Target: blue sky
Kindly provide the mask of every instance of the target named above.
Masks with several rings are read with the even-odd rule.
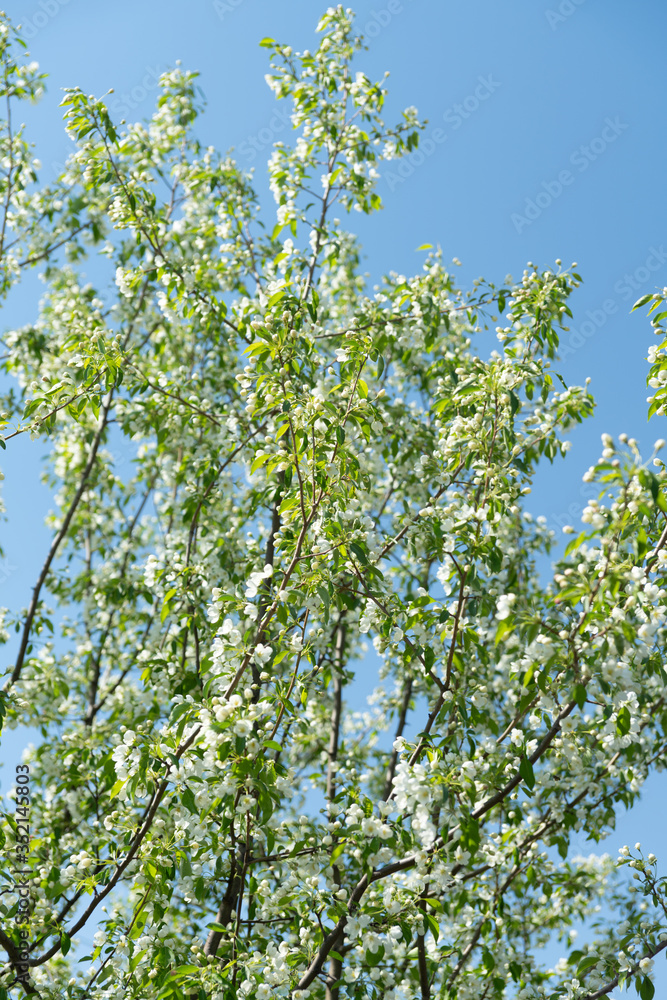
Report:
[[[369,220],[355,216],[350,225],[362,238],[372,278],[391,268],[407,274],[420,268],[422,243],[441,244],[446,259],[459,258],[461,284],[482,276],[501,283],[508,272],[518,277],[529,260],[541,267],[576,261],[585,283],[573,298],[574,317],[560,368],[568,383],[582,383],[589,375],[598,406],[595,417],[572,435],[573,447],[566,461],[543,470],[529,503],[535,514],[543,513],[553,528],[577,522],[586,500],[580,476],[599,455],[601,432],[635,436],[648,454],[655,439],[667,436],[664,417],[646,424],[646,352],[653,335],[644,314],[628,312],[639,295],[667,285],[667,203],[664,180],[667,104],[661,79],[667,30],[667,7],[659,0],[631,3],[608,0],[359,0],[354,8],[372,46],[359,62],[371,77],[390,69],[387,121],[411,104],[429,121],[420,150],[400,171],[394,163],[379,184],[385,210]],[[95,95],[115,88],[108,105],[116,119],[149,115],[159,73],[180,58],[185,67],[198,69],[209,106],[199,128],[202,140],[224,150],[233,146],[241,167],[256,167],[258,188],[272,213],[263,171],[273,139],[287,137],[288,127],[264,80],[267,53],[256,44],[266,34],[301,48],[314,47],[313,29],[325,6],[310,0],[117,0],[112,4],[79,0],[7,0],[6,13],[25,26],[31,53],[49,75],[48,94],[26,118],[47,178],[62,164],[71,146],[62,127],[61,88],[76,85]],[[18,439],[0,461],[5,474],[4,495],[11,520],[1,528],[5,559],[0,565],[0,604],[24,605],[48,544],[48,533],[40,524],[51,500],[38,479],[42,443]],[[640,840],[659,855],[664,838],[664,779],[650,782],[642,807],[624,819],[606,845],[612,854],[622,843]],[[3,329],[32,318],[40,286],[33,280],[3,311]]]

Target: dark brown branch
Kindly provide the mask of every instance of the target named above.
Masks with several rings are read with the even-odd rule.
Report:
[[[78,920],[68,932],[70,937],[74,936],[87,922],[98,906],[113,890],[137,853],[146,835],[151,827],[156,813],[169,785],[169,778],[165,777],[154,794],[152,800],[145,810],[143,817],[133,838],[127,854],[103,889],[97,894]],[[61,947],[59,941],[38,958],[30,960],[30,965],[35,966],[42,964],[57,954]],[[191,735],[176,751],[175,755],[179,760],[192,745],[201,731],[201,727],[197,727]],[[172,766],[168,765],[168,772]]]
[[[329,953],[343,936],[348,917],[356,910],[361,899],[370,884],[388,877],[393,874],[410,869],[416,864],[416,856],[410,855],[402,859],[384,866],[361,878],[351,895],[346,913],[342,915],[333,930],[324,938],[317,955],[300,981],[298,989],[306,989],[320,973]],[[505,799],[523,780],[518,772],[510,781],[471,813],[472,818],[479,818],[486,814],[492,807]],[[532,764],[542,756],[560,730],[560,722],[574,709],[576,702],[572,701],[562,710],[534,753],[528,758]],[[447,838],[438,837],[431,850],[435,852],[451,840],[459,828],[449,829]]]
[[[216,915],[216,922],[224,927],[228,925],[236,913],[238,901],[242,884],[242,877],[236,872],[242,872],[244,867],[245,845],[240,843],[238,857],[232,856],[230,875],[225,892]],[[212,929],[209,933],[204,948],[204,955],[209,956],[215,956],[224,932]]]
[[[56,250],[67,243],[74,237],[84,230],[92,227],[92,222],[88,222],[83,224],[76,228],[58,242],[50,245],[42,251],[19,262],[18,267],[24,267],[34,264],[48,257]]]
[[[341,916],[333,929],[324,939],[317,954],[299,982],[297,988],[302,990],[310,986],[320,973],[331,950],[336,948],[339,942],[342,942],[345,928],[349,916],[355,911],[367,888],[374,879],[365,874],[353,891],[348,904],[348,911]]]
[[[618,985],[619,979],[618,975],[610,983],[596,991],[587,995],[586,1000],[597,1000],[601,997],[609,994]],[[667,940],[661,943],[655,950],[649,951],[645,957],[653,958],[653,957],[667,948]],[[638,964],[631,972],[631,975],[636,975],[639,970]]]
[[[424,928],[424,933],[418,935],[417,940],[418,963],[420,990],[421,1000],[431,1000],[431,994],[425,943],[426,928]],[[426,905],[422,897],[419,904],[419,908],[425,916],[426,912]],[[428,891],[428,886],[426,886],[423,895],[426,895]]]
[[[412,694],[413,682],[413,678],[408,676],[404,685],[403,694],[394,741],[403,735],[405,727]],[[398,751],[393,749],[385,780],[385,786],[383,796],[385,802],[391,795],[396,766],[398,759]]]
[[[112,629],[116,609],[114,608],[110,614],[108,623],[102,636],[97,654],[94,661],[92,675],[89,686],[88,707],[83,721],[86,726],[92,725],[96,714],[96,705],[99,687],[103,651]],[[130,523],[127,538],[131,538],[154,485],[154,479],[146,491],[143,498]],[[129,559],[130,554],[129,549],[125,552],[120,569],[120,577],[124,575]]]
[[[336,640],[333,675],[333,702],[331,714],[327,778],[327,801],[331,807],[336,795],[336,770],[339,746],[342,706],[342,663],[346,630],[340,621],[336,630]],[[342,973],[342,959],[332,956],[329,961],[329,967],[324,1000],[339,1000],[339,984]],[[333,881],[338,888],[341,884],[341,874],[338,865],[333,864],[332,869]],[[332,851],[337,842],[333,840]]]
[[[26,995],[40,998],[41,996],[29,974],[27,980],[18,976],[18,971],[21,966],[26,967],[20,960],[20,951],[18,947],[4,931],[0,930],[0,943],[7,953],[11,967],[17,974],[17,980],[24,989]]]
[[[32,627],[39,603],[42,588],[50,570],[53,561],[69,529],[70,524],[87,486],[87,482],[93,469],[100,444],[106,428],[108,414],[111,404],[111,394],[103,408],[101,423],[94,437],[89,456],[78,487],[60,528],[54,538],[34,589],[32,599],[24,625],[21,642],[17,658],[11,677],[5,685],[5,691],[17,682],[20,676],[24,661]]]

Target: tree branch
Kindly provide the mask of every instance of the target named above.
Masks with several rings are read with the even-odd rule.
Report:
[[[47,577],[54,559],[69,529],[70,524],[86,488],[88,479],[94,466],[100,444],[106,428],[108,415],[111,404],[111,393],[103,409],[99,428],[95,434],[87,462],[82,474],[79,485],[59,530],[53,540],[34,589],[32,599],[24,625],[20,647],[12,674],[2,690],[6,691],[16,683],[20,676],[24,661],[32,627],[39,603],[41,590]]]

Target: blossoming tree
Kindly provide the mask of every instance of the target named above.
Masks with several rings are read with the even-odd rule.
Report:
[[[416,147],[419,125],[413,108],[392,129],[381,120],[385,88],[363,75],[351,13],[337,6],[321,17],[317,51],[298,53],[267,38],[274,94],[291,105],[295,142],[276,144],[268,167],[278,221],[260,213],[250,176],[198,140],[195,73],[164,73],[156,112],[147,124],[112,123],[104,102],[71,90],[62,102],[76,150],[56,183],[38,186],[30,147],[5,116],[0,179],[3,292],[33,264],[42,268],[47,289],[35,322],[5,335],[4,369],[18,381],[4,401],[3,447],[24,432],[49,442],[53,540],[27,607],[4,622],[17,647],[1,688],[4,725],[37,725],[43,738],[25,757],[32,791],[5,798],[0,998],[270,998],[599,998],[628,981],[650,1000],[652,958],[667,947],[665,895],[652,854],[576,857],[574,848],[603,837],[664,754],[667,728],[664,671],[667,538],[664,466],[643,461],[633,440],[610,440],[586,476],[600,491],[546,586],[535,569],[554,540],[522,507],[537,463],[566,451],[565,432],[593,410],[587,388],[566,387],[552,369],[577,273],[529,267],[519,282],[461,290],[431,247],[414,278],[391,273],[371,292],[360,272],[358,243],[333,213],[377,211],[376,168]],[[7,18],[2,19],[2,85],[8,106],[38,95],[42,82]],[[665,343],[652,354],[657,409],[667,391]],[[592,917],[592,940],[575,950],[567,937],[574,921]],[[563,958],[553,969],[540,962],[540,948],[553,937],[563,940]],[[30,815],[30,841],[23,844],[18,817]],[[657,331],[667,314],[652,296]],[[618,876],[623,865],[634,867],[633,885]]]

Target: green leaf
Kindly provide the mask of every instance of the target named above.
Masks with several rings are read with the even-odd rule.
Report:
[[[628,734],[631,727],[631,716],[627,706],[623,706],[618,712],[616,722],[616,731],[619,736],[624,736]]]
[[[529,789],[533,789],[535,785],[535,777],[533,767],[531,763],[527,757],[523,757],[520,762],[519,769],[519,774],[525,782]]]
[[[496,963],[494,958],[491,952],[485,947],[482,953],[482,960],[485,968],[490,972],[495,968]]]
[[[340,841],[334,848],[331,853],[331,858],[330,862],[332,866],[335,864],[342,854],[345,848],[345,841]]]
[[[378,966],[384,957],[385,949],[383,945],[380,945],[377,951],[371,951],[370,949],[366,949],[365,954],[365,958],[366,964],[373,968]]]
[[[252,474],[263,465],[272,457],[269,453],[266,453],[261,455],[256,458],[251,465],[250,472]]]
[[[194,975],[201,973],[202,969],[198,966],[194,965],[183,965],[170,972],[167,978],[169,980],[179,979]]]
[[[364,565],[368,564],[368,559],[367,555],[365,551],[360,545],[355,542],[352,542],[348,545],[351,551]]]
[[[582,531],[577,537],[570,541],[566,547],[564,555],[567,556],[578,548],[584,540],[586,536],[586,532]]]
[[[649,977],[645,977],[641,983],[639,990],[639,995],[642,1000],[653,1000],[655,993],[655,986]]]
[[[599,963],[600,959],[599,956],[593,955],[589,955],[580,961],[577,967],[576,977],[580,978],[589,970]]]
[[[317,592],[321,598],[323,603],[324,619],[326,625],[328,623],[330,615],[330,596],[326,587],[322,586],[317,588]]]
[[[436,918],[431,914],[425,911],[422,916],[426,925],[431,932],[436,942],[439,940],[440,934],[440,927]]]
[[[193,814],[197,814],[199,811],[196,805],[194,795],[190,787],[186,785],[181,794],[181,800],[188,810]]]
[[[654,297],[653,293],[647,293],[638,299],[633,306],[631,312],[643,306],[653,299]]]
[[[504,619],[499,622],[496,630],[495,643],[497,645],[501,642],[504,637],[513,630],[515,622],[514,621],[514,617],[510,615],[509,617]]]
[[[477,818],[471,816],[461,820],[461,834],[460,841],[464,849],[469,851],[471,855],[475,854],[479,846],[480,840],[479,822]]]

